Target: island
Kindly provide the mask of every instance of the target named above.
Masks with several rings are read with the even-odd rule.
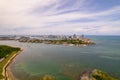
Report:
[[[43,39],[32,38],[23,36],[18,39],[19,42],[23,42],[34,43],[39,43],[52,44],[62,45],[75,46],[86,46],[95,44],[91,39],[87,38],[84,37],[84,35],[78,36],[75,34],[71,36],[64,36],[66,35],[62,36],[58,36],[50,35],[49,37],[49,35],[46,37],[41,38]]]
[[[21,48],[8,46],[4,45],[0,45],[0,80],[8,80],[9,77],[7,72],[7,68],[11,62],[14,58],[16,55],[17,57],[17,55],[21,50]]]

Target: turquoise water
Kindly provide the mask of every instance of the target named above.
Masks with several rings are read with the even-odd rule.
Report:
[[[120,36],[87,36],[96,42],[96,45],[92,45],[87,47],[81,47],[71,46],[73,47],[68,46],[58,45],[44,44],[26,43],[20,43],[16,41],[0,41],[0,44],[5,44],[14,46],[18,46],[24,48],[24,51],[16,57],[14,61],[10,66],[10,68],[14,76],[20,80],[38,80],[46,74],[54,76],[56,79],[57,80],[77,80],[78,76],[79,75],[85,70],[94,69],[98,69],[102,70],[119,79],[120,79],[120,40]]]

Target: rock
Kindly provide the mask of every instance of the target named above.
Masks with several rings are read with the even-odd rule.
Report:
[[[78,80],[119,80],[117,79],[116,79],[107,74],[107,73],[97,69],[93,69],[95,70],[91,70],[85,71],[83,72]]]

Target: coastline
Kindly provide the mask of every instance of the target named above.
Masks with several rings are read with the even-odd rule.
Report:
[[[13,80],[13,76],[9,69],[8,68],[8,67],[12,62],[15,57],[23,51],[22,47],[20,50],[21,51],[19,51],[15,53],[14,54],[7,62],[3,68],[3,70],[2,75],[6,78],[4,79],[2,80]]]

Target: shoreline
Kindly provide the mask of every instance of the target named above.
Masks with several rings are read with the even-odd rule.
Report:
[[[10,71],[9,73],[10,70],[8,69],[9,65],[14,61],[12,60],[24,50],[21,48],[20,51],[19,51],[15,53],[14,54],[7,62],[3,68],[3,70],[2,74],[5,78],[2,80],[12,80],[12,76],[10,75],[12,75]]]

